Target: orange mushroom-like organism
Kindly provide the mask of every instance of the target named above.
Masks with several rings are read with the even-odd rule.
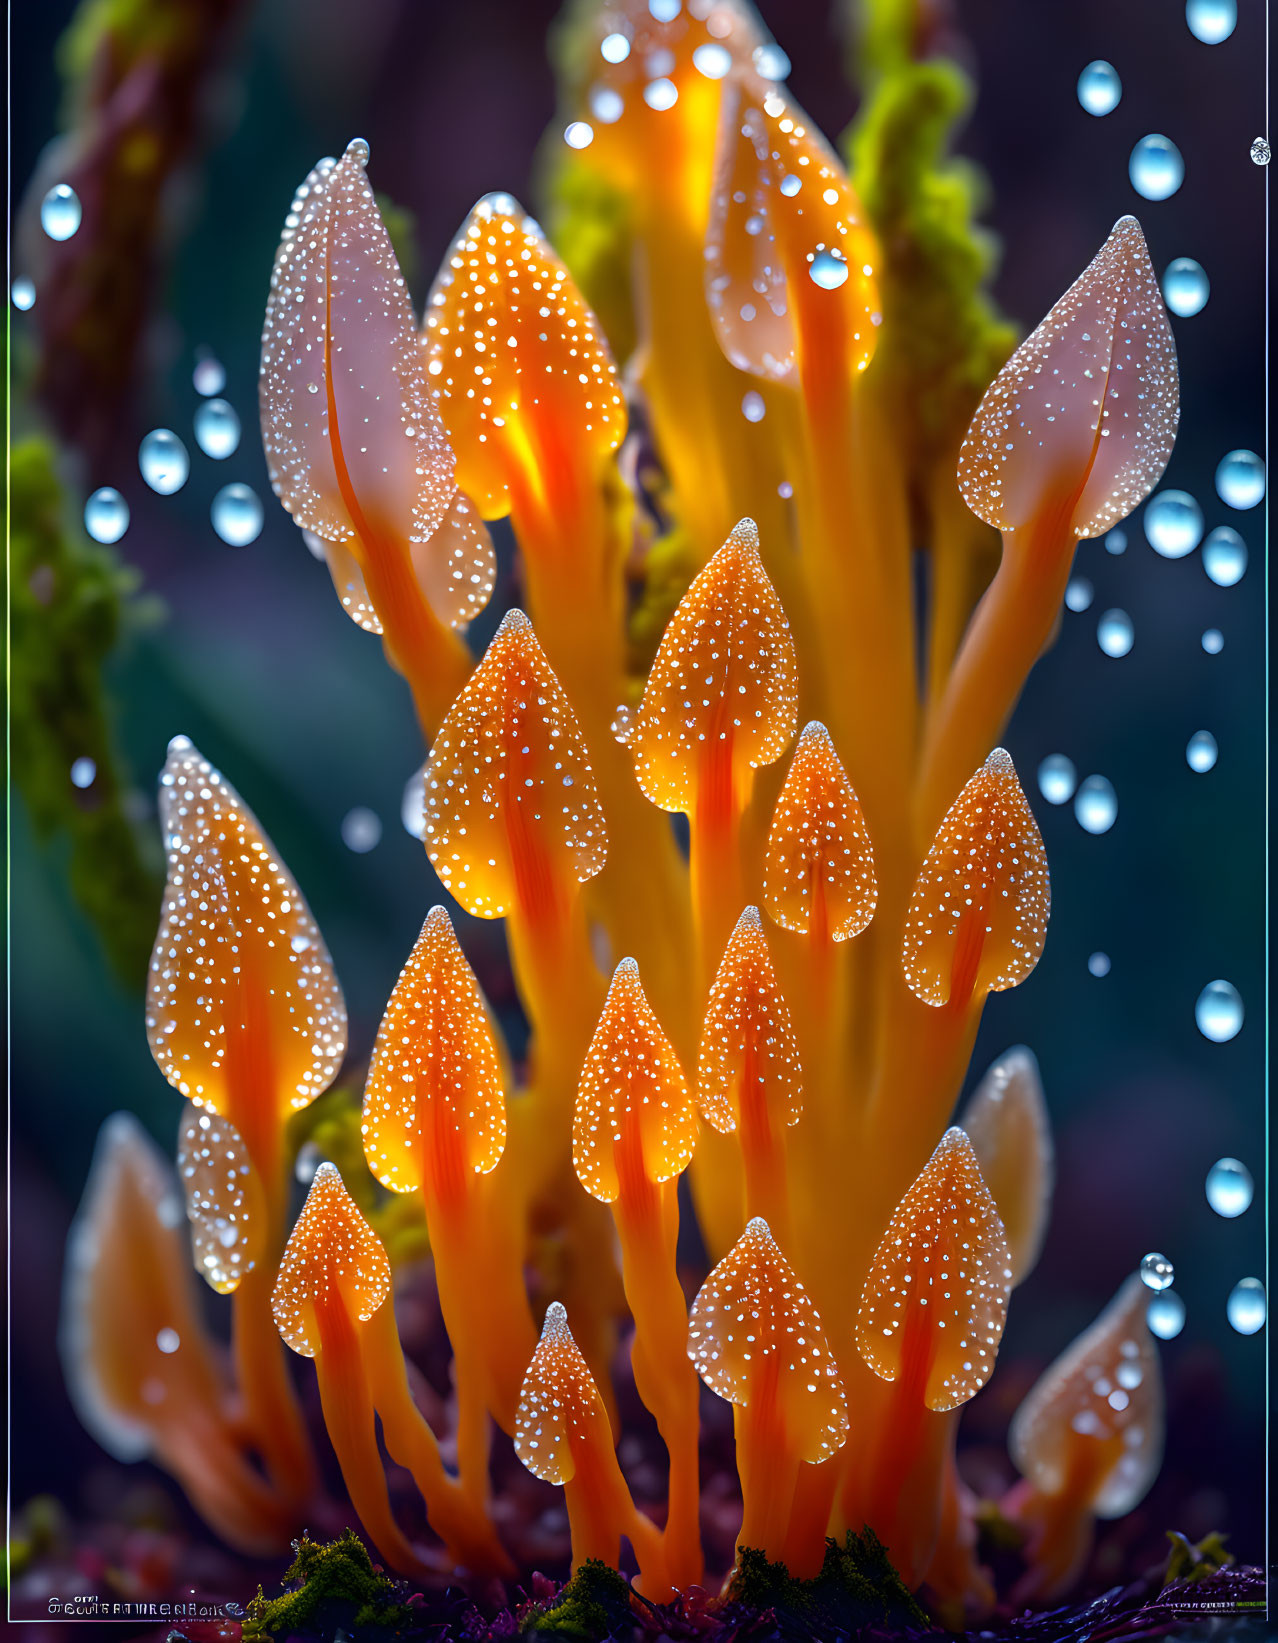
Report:
[[[120,1112],[107,1119],[99,1135],[86,1192],[68,1242],[59,1348],[68,1392],[83,1423],[107,1452],[122,1461],[152,1460],[177,1478],[198,1511],[226,1542],[251,1555],[275,1554],[287,1544],[292,1516],[248,1461],[231,1416],[232,1396],[205,1328],[191,1268],[181,1196],[170,1165],[132,1114]]]
[[[855,1339],[860,1355],[879,1378],[893,1384],[867,1480],[872,1516],[907,1584],[916,1584],[928,1566],[939,1526],[940,1486],[950,1426],[932,1416],[958,1407],[977,1393],[992,1374],[1005,1321],[1013,1273],[1005,1231],[966,1134],[955,1126],[945,1133],[928,1163],[902,1199],[881,1238],[862,1293]]]
[[[1020,1045],[1006,1052],[991,1066],[965,1106],[959,1123],[971,1142],[983,1175],[1004,1224],[1016,1284],[1022,1283],[1036,1264],[1046,1231],[1054,1174],[1054,1150],[1037,1060],[1030,1050]]]
[[[388,1452],[411,1472],[425,1501],[428,1519],[455,1561],[487,1573],[510,1567],[483,1512],[469,1502],[445,1472],[433,1434],[413,1402],[393,1315],[390,1265],[383,1246],[350,1197],[335,1165],[322,1163],[316,1173],[281,1260],[272,1295],[275,1324],[292,1350],[314,1360],[325,1424],[354,1509],[382,1556],[401,1574],[422,1579],[429,1567],[396,1525],[375,1433],[379,1415]]]
[[[965,768],[1000,732],[1030,669],[1048,642],[1059,614],[1077,539],[1100,534],[1135,508],[1159,481],[1171,453],[1179,415],[1178,368],[1171,329],[1140,224],[1124,215],[1092,262],[1004,366],[983,397],[960,453],[958,483],[968,505],[981,519],[1005,533],[1003,557],[996,577],[974,614],[948,683],[928,724],[919,777],[920,824],[932,826]]]
[[[573,1160],[579,1180],[592,1197],[611,1205],[621,1248],[623,1282],[635,1325],[632,1359],[636,1388],[656,1419],[670,1457],[669,1510],[665,1535],[670,1577],[679,1588],[700,1582],[702,1565],[699,1534],[698,1381],[686,1357],[687,1308],[675,1266],[679,1221],[677,1182],[692,1157],[697,1133],[696,1109],[677,1058],[644,993],[637,964],[627,958],[617,967],[582,1069],[573,1124]]]
[[[629,1539],[639,1565],[641,1590],[657,1602],[672,1595],[665,1568],[665,1553],[658,1529],[635,1506],[618,1464],[608,1417],[593,1378],[573,1338],[564,1305],[553,1301],[547,1310],[540,1338],[523,1381],[515,1437],[516,1454],[533,1476],[564,1487],[570,1524],[574,1570],[593,1557],[616,1567],[622,1538]]]
[[[784,1557],[791,1512],[802,1467],[825,1464],[843,1446],[849,1432],[846,1394],[816,1308],[775,1241],[765,1220],[755,1217],[727,1255],[711,1271],[693,1303],[688,1334],[688,1353],[702,1378],[713,1391],[733,1404],[737,1459],[745,1511],[737,1549],[753,1548],[775,1560]]]
[[[409,681],[424,729],[430,734],[469,668],[468,652],[449,627],[469,620],[486,601],[495,576],[492,549],[481,524],[458,497],[453,458],[434,400],[409,296],[366,175],[368,145],[357,138],[338,161],[321,160],[295,195],[276,258],[262,339],[260,403],[263,440],[273,487],[296,522],[324,542],[342,604],[373,611],[390,659]]]
[[[1027,1573],[1016,1594],[1017,1600],[1049,1600],[1069,1588],[1080,1572],[1091,1549],[1094,1519],[1121,1517],[1142,1499],[1157,1473],[1162,1454],[1164,1427],[1162,1380],[1157,1350],[1146,1321],[1150,1293],[1137,1273],[1128,1278],[1105,1310],[1040,1377],[1014,1416],[1009,1434],[1009,1448],[1023,1479],[1002,1503],[1005,1514],[1028,1529]]]

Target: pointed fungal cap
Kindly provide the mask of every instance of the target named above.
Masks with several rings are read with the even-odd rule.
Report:
[[[514,1446],[519,1459],[532,1474],[552,1484],[566,1484],[575,1476],[574,1439],[579,1445],[599,1435],[601,1422],[605,1439],[611,1447],[606,1415],[593,1378],[571,1334],[564,1305],[553,1301],[547,1310],[539,1341],[523,1381],[516,1416]]]
[[[705,249],[706,298],[719,342],[730,363],[767,381],[794,386],[799,382],[801,345],[795,315],[802,304],[819,317],[832,346],[844,353],[849,374],[864,370],[873,355],[881,318],[875,272],[880,256],[859,201],[837,156],[801,109],[775,87],[753,77],[742,77],[725,88],[716,153],[716,170]]]
[[[757,527],[751,519],[742,519],[693,581],[667,626],[648,678],[632,740],[639,784],[651,802],[670,812],[693,813],[703,766],[711,753],[721,749],[731,757],[735,777],[779,758],[797,730],[797,660],[790,626],[759,555]]]
[[[348,1016],[330,956],[297,883],[239,795],[184,737],[172,745],[160,780],[159,808],[168,866],[162,914],[148,976],[146,1026],[152,1054],[163,1075],[182,1095],[224,1114],[239,1054],[269,1057],[280,1121],[327,1089],[339,1071],[346,1049]]]
[[[773,814],[765,855],[764,904],[775,923],[799,934],[811,934],[822,927],[836,943],[859,935],[871,923],[877,900],[877,880],[872,846],[861,807],[824,724],[813,720],[803,729]]]
[[[940,1006],[1016,986],[1032,972],[1042,952],[1050,909],[1050,878],[1042,839],[1009,755],[997,747],[965,786],[943,819],[913,888],[901,952],[906,981],[916,996],[929,1005]]]
[[[1054,1496],[1070,1486],[1071,1474],[1088,1478],[1088,1499],[1078,1502],[1103,1519],[1122,1516],[1141,1500],[1157,1475],[1162,1456],[1164,1432],[1163,1391],[1157,1348],[1145,1322],[1149,1293],[1138,1274],[1130,1276],[1098,1319],[1042,1374],[1013,1417],[1008,1446],[1018,1469],[1042,1495]]]
[[[584,1062],[578,1088],[573,1123],[573,1165],[586,1191],[601,1202],[614,1203],[626,1185],[626,1147],[635,1147],[644,1176],[654,1184],[675,1179],[691,1162],[697,1135],[696,1111],[676,1054],[645,996],[636,962],[629,957],[618,964]]]
[[[827,1460],[847,1440],[848,1418],[844,1387],[815,1306],[775,1242],[766,1221],[757,1216],[750,1221],[738,1242],[710,1273],[694,1302],[689,1323],[688,1353],[702,1379],[719,1397],[745,1408],[757,1396],[774,1396],[787,1452],[813,1464]]]
[[[177,1166],[185,1197],[196,1270],[219,1295],[233,1293],[244,1274],[252,1270],[261,1256],[265,1225],[265,1208],[261,1184],[252,1166],[241,1136],[228,1119],[186,1103],[179,1132]]]
[[[732,933],[714,979],[702,1031],[698,1061],[697,1098],[703,1118],[724,1134],[738,1129],[746,1103],[761,1102],[772,1129],[795,1125],[802,1114],[802,1071],[789,1008],[779,986],[757,907],[746,907]]]
[[[1004,1326],[1012,1280],[1011,1258],[1003,1226],[967,1136],[956,1126],[946,1132],[929,1161],[898,1205],[878,1246],[863,1290],[857,1321],[857,1346],[866,1363],[884,1381],[920,1376],[925,1407],[934,1411],[954,1409],[977,1393],[992,1374]],[[911,1350],[920,1355],[907,1362]]]
[[[454,1162],[466,1173],[488,1173],[501,1160],[506,1138],[506,1115],[498,1055],[485,1002],[444,907],[432,908],[393,990],[379,1028],[365,1086],[362,1131],[368,1167],[383,1185],[399,1193],[418,1190],[426,1180],[447,1177],[450,1161],[440,1155],[443,1147],[455,1146]]]
[[[320,1164],[285,1248],[272,1294],[272,1310],[279,1333],[293,1350],[306,1357],[314,1357],[322,1346],[318,1309],[325,1305],[341,1304],[352,1321],[367,1322],[391,1294],[390,1264],[382,1244],[349,1195],[337,1167],[327,1162]]]
[[[599,459],[618,449],[627,428],[627,412],[607,343],[591,310],[538,226],[508,194],[488,194],[476,204],[445,257],[427,301],[422,339],[428,374],[457,455],[457,482],[474,497],[485,519],[508,513],[512,474],[523,484],[537,484],[538,451],[588,447]]]
[[[1054,1152],[1050,1127],[1037,1060],[1029,1049],[1019,1045],[1005,1053],[991,1066],[969,1100],[960,1122],[973,1147],[984,1179],[998,1209],[1008,1239],[1015,1284],[1021,1283],[1036,1264],[1046,1231],[1054,1178]]]
[[[428,542],[445,520],[456,490],[453,457],[436,408],[407,290],[366,175],[367,145],[356,139],[339,162],[321,161],[295,195],[276,257],[263,330],[259,395],[263,439],[272,485],[288,513],[326,542],[350,544],[357,556]]]
[[[552,870],[583,884],[601,870],[607,855],[607,831],[587,748],[575,713],[522,610],[508,611],[483,657],[448,712],[433,745],[427,776],[424,839],[428,856],[446,889],[474,916],[503,917],[516,904],[517,850],[527,848],[545,852]]]
[[[211,1370],[211,1349],[200,1318],[180,1193],[170,1164],[132,1113],[118,1112],[107,1119],[99,1133],[84,1194],[67,1242],[58,1345],[65,1382],[78,1417],[97,1442],[119,1462],[143,1460],[155,1446],[159,1426],[173,1422],[173,1411],[200,1402],[215,1410],[224,1390]]]
[[[1004,531],[1025,528],[1041,509],[1069,505],[1069,529],[1075,537],[1097,536],[1131,512],[1158,483],[1171,453],[1179,416],[1179,384],[1175,344],[1139,222],[1127,215],[1119,220],[1094,260],[1003,367],[982,400],[966,436],[959,458],[958,481],[967,504],[983,521]]]

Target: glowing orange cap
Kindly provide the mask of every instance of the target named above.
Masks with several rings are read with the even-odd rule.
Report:
[[[541,1335],[522,1384],[516,1419],[514,1443],[517,1455],[528,1470],[544,1481],[562,1485],[572,1480],[576,1471],[576,1454],[583,1445],[605,1443],[611,1452],[612,1440],[607,1415],[592,1376],[571,1334],[564,1305],[554,1301],[547,1309]]]
[[[328,1162],[319,1165],[301,1212],[286,1245],[272,1293],[272,1310],[279,1332],[292,1350],[311,1358],[321,1349],[321,1336],[316,1314],[319,1305],[339,1303],[353,1320],[367,1322],[391,1294],[390,1266],[384,1247],[351,1198],[336,1167]]]
[[[697,1135],[696,1111],[675,1052],[662,1030],[644,992],[637,963],[629,957],[618,964],[585,1059],[578,1088],[573,1125],[573,1165],[582,1184],[598,1201],[613,1202],[618,1198],[625,1178],[624,1154],[628,1142],[637,1149],[644,1175],[653,1183],[675,1179],[691,1162]]]
[[[872,846],[859,802],[824,724],[812,720],[802,732],[772,818],[765,859],[764,903],[773,920],[784,928],[806,935],[820,925],[834,941],[845,941],[861,933],[872,920],[877,900],[877,883]]]
[[[743,1408],[759,1397],[772,1397],[783,1427],[787,1452],[813,1464],[826,1460],[844,1444],[849,1430],[845,1390],[814,1304],[782,1254],[763,1218],[752,1218],[739,1240],[708,1276],[695,1300],[689,1320],[688,1352],[699,1374],[714,1393]]]
[[[957,481],[968,505],[983,521],[1004,531],[1023,528],[1045,506],[1068,506],[1068,528],[1076,538],[1097,535],[1124,517],[1147,496],[1164,471],[1172,449],[1179,416],[1179,379],[1174,340],[1140,225],[1133,216],[1123,216],[1089,266],[1005,364],[981,401],[961,449]]]
[[[364,1095],[362,1133],[369,1167],[383,1185],[400,1192],[416,1191],[428,1179],[441,1183],[455,1172],[487,1173],[498,1164],[505,1146],[506,1116],[497,1052],[483,997],[443,906],[432,908],[388,1001],[373,1050]]]
[[[1054,1176],[1053,1143],[1038,1065],[1033,1053],[1023,1046],[1008,1051],[989,1069],[965,1106],[960,1125],[971,1140],[981,1171],[1003,1221],[1011,1253],[1015,1284],[1022,1282],[1036,1263],[1046,1230]]]
[[[944,817],[916,881],[907,914],[902,959],[906,981],[916,996],[929,1005],[940,1006],[1016,986],[1032,972],[1042,952],[1050,909],[1050,880],[1043,842],[1008,753],[997,747],[965,786]]]
[[[951,1409],[973,1397],[992,1373],[1005,1321],[1012,1280],[1011,1259],[1002,1222],[979,1169],[970,1141],[960,1128],[951,1127],[896,1209],[878,1246],[863,1290],[857,1322],[857,1348],[879,1378],[892,1381],[923,1371],[925,1405],[936,1412]],[[922,1361],[906,1361],[915,1350],[923,1354]]]
[[[161,921],[151,959],[147,993],[147,1033],[153,1057],[170,1084],[197,1103],[226,1114],[230,1083],[243,1071],[243,1057],[269,1069],[271,1097],[282,1119],[326,1090],[340,1069],[346,1047],[346,1009],[329,954],[295,881],[239,795],[183,736],[171,741],[158,795],[168,866]]]
[[[793,1126],[802,1114],[802,1074],[789,1009],[777,981],[757,907],[746,907],[734,929],[713,982],[701,1036],[697,1084],[698,1101],[703,1117],[722,1133],[733,1132],[741,1121],[743,1107],[752,1101],[761,1104],[774,1127]]]
[[[424,839],[429,857],[446,888],[474,916],[503,917],[519,900],[535,894],[527,876],[541,871],[562,872],[580,884],[597,874],[606,860],[607,835],[592,768],[577,718],[523,611],[513,608],[503,619],[484,656],[448,712],[433,745],[426,780]]]
[[[790,626],[759,555],[758,532],[753,520],[743,519],[695,578],[667,626],[645,688],[632,741],[639,783],[651,802],[668,811],[692,813],[703,766],[718,751],[731,757],[735,781],[779,757],[797,729],[797,661]]]
[[[266,1217],[261,1184],[251,1164],[243,1139],[227,1118],[187,1104],[179,1131],[177,1165],[185,1196],[196,1270],[218,1294],[234,1292],[244,1274],[252,1270],[261,1256]]]

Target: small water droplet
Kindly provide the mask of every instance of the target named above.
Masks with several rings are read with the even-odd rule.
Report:
[[[824,249],[817,252],[809,265],[809,274],[814,283],[823,289],[830,290],[839,289],[847,280],[849,271],[846,261],[836,257],[829,251]]]
[[[766,405],[762,395],[756,391],[751,390],[744,395],[742,402],[742,413],[748,422],[755,423],[762,421],[766,413]]]
[[[1140,1275],[1143,1282],[1150,1289],[1160,1292],[1169,1288],[1174,1280],[1174,1270],[1172,1262],[1163,1254],[1152,1251],[1143,1257],[1140,1264]]]
[[[1199,263],[1191,258],[1181,257],[1172,261],[1165,270],[1162,282],[1163,297],[1169,310],[1178,317],[1191,317],[1201,311],[1206,304],[1210,293],[1210,285],[1207,275]]]
[[[600,47],[601,56],[611,64],[619,64],[629,56],[631,48],[630,39],[624,34],[615,32],[608,35],[602,40]]]
[[[1216,489],[1221,500],[1234,509],[1245,510],[1255,507],[1266,495],[1266,479],[1264,463],[1257,454],[1249,450],[1240,449],[1229,452],[1220,462],[1216,471]]]
[[[792,173],[783,177],[779,186],[781,194],[788,198],[796,196],[802,188],[802,181],[800,177]]]
[[[1201,42],[1211,45],[1219,44],[1230,37],[1237,25],[1237,11],[1236,0],[1186,0],[1185,12],[1187,24],[1191,33]]]
[[[1143,516],[1144,529],[1148,542],[1161,556],[1173,559],[1182,557],[1193,551],[1203,536],[1203,518],[1201,508],[1189,493],[1177,489],[1158,492],[1146,505]]]
[[[401,820],[406,833],[417,839],[423,839],[425,830],[425,764],[405,782],[401,802]]]
[[[1089,834],[1098,835],[1105,833],[1114,825],[1117,814],[1117,798],[1113,786],[1107,778],[1099,775],[1086,777],[1075,793],[1074,808],[1077,821]]]
[[[250,544],[259,536],[263,523],[263,509],[259,498],[249,486],[239,483],[232,483],[221,488],[213,498],[210,515],[215,532],[228,545],[240,547]]]
[[[728,74],[732,65],[731,52],[724,46],[716,42],[700,44],[693,52],[693,62],[699,73],[712,80],[720,80]]]
[[[74,189],[62,182],[50,188],[42,200],[40,211],[41,226],[50,239],[60,242],[70,239],[79,229],[82,219],[81,203]]]
[[[1210,579],[1220,587],[1229,587],[1237,583],[1245,573],[1248,561],[1247,547],[1239,533],[1229,527],[1218,527],[1209,534],[1202,548],[1203,567]]]
[[[791,72],[791,62],[785,52],[774,42],[767,42],[755,48],[752,55],[753,66],[762,78],[774,82],[784,81]]]
[[[1265,166],[1270,163],[1271,155],[1270,144],[1264,136],[1257,136],[1251,143],[1249,152],[1253,163],[1259,166]]]
[[[1198,773],[1204,773],[1211,770],[1217,762],[1218,748],[1216,740],[1212,734],[1205,730],[1200,730],[1191,737],[1186,748],[1186,760],[1192,770]]]
[[[307,1187],[311,1184],[318,1169],[324,1158],[317,1145],[312,1141],[308,1140],[299,1148],[294,1165],[294,1176],[297,1181]]]
[[[1195,1004],[1195,1018],[1199,1031],[1212,1042],[1221,1043],[1231,1041],[1240,1032],[1244,1018],[1244,1006],[1238,991],[1227,981],[1217,979],[1204,987]]]
[[[624,101],[620,93],[611,87],[597,86],[591,90],[589,101],[592,114],[600,124],[607,125],[615,123],[624,111]]]
[[[14,307],[20,311],[29,311],[33,306],[36,299],[36,290],[32,280],[24,276],[20,276],[12,281],[11,288],[11,301]]]
[[[585,121],[573,121],[565,128],[564,139],[569,147],[580,150],[588,147],[593,140],[594,134],[593,128]]]
[[[1054,805],[1066,804],[1074,794],[1077,782],[1076,766],[1065,755],[1053,754],[1044,758],[1039,765],[1037,775],[1040,791],[1045,800]]]
[[[1133,148],[1129,161],[1129,176],[1133,187],[1143,198],[1153,201],[1160,201],[1171,197],[1180,187],[1184,177],[1184,162],[1179,150],[1168,138],[1160,134],[1151,134],[1142,138]]]
[[[1213,655],[1219,654],[1224,649],[1224,637],[1220,630],[1215,628],[1211,628],[1204,631],[1201,638],[1202,649],[1208,654]]]
[[[97,769],[95,761],[87,756],[80,756],[75,759],[70,768],[70,779],[74,787],[83,790],[91,786],[96,777]]]
[[[610,728],[614,739],[623,746],[629,744],[634,734],[636,717],[633,707],[621,703],[616,709]]]
[[[1085,67],[1079,76],[1077,84],[1078,101],[1085,111],[1097,117],[1106,115],[1118,105],[1122,94],[1121,80],[1113,66],[1105,60],[1094,60]]]
[[[121,539],[128,527],[130,516],[130,511],[127,503],[118,491],[110,487],[101,487],[93,492],[86,502],[84,512],[84,523],[86,531],[94,540],[104,544],[113,544]]]
[[[1115,658],[1126,656],[1131,651],[1134,641],[1134,628],[1129,614],[1118,607],[1104,612],[1098,620],[1097,637],[1099,646],[1106,655]]]
[[[139,448],[139,467],[143,478],[150,488],[161,495],[170,495],[181,489],[189,475],[189,457],[186,447],[178,436],[170,430],[158,427],[144,436]]]
[[[1264,1286],[1260,1280],[1253,1277],[1247,1277],[1240,1280],[1230,1292],[1226,1305],[1226,1312],[1229,1323],[1239,1333],[1245,1335],[1256,1334],[1265,1325],[1267,1317],[1267,1300]]]
[[[1087,967],[1089,972],[1093,977],[1102,978],[1110,973],[1111,961],[1108,955],[1100,951],[1091,953],[1087,961]]]
[[[351,809],[344,818],[341,825],[341,836],[347,848],[355,853],[368,853],[376,847],[382,837],[382,822],[375,812],[364,806],[356,806]]]
[[[197,408],[194,419],[194,431],[197,442],[204,453],[215,460],[222,460],[234,453],[240,443],[241,431],[240,419],[232,406],[224,399],[210,398]]]
[[[1122,555],[1126,551],[1128,544],[1127,533],[1122,527],[1115,527],[1108,532],[1104,540],[1106,551],[1110,554],[1116,556]]]
[[[666,77],[661,77],[648,82],[644,87],[643,96],[645,103],[655,111],[661,112],[673,107],[678,97],[678,91],[673,81]]]
[[[213,396],[221,393],[226,383],[226,372],[221,362],[208,352],[202,352],[197,359],[192,375],[192,381],[196,392],[203,396]]]
[[[1094,596],[1093,584],[1085,577],[1075,576],[1070,579],[1063,598],[1067,609],[1074,613],[1085,611],[1091,604]]]
[[[1180,1297],[1173,1290],[1167,1290],[1150,1298],[1146,1311],[1146,1322],[1150,1332],[1160,1339],[1167,1340],[1175,1338],[1183,1330],[1185,1319],[1185,1307]]]
[[[648,7],[650,15],[658,22],[671,22],[678,16],[681,9],[681,0],[648,0]]]
[[[171,1355],[177,1351],[180,1345],[180,1337],[177,1331],[170,1327],[166,1327],[159,1330],[156,1336],[156,1345],[161,1352],[167,1355]]]
[[[1213,1210],[1223,1218],[1232,1219],[1242,1215],[1252,1204],[1254,1193],[1254,1182],[1251,1174],[1244,1164],[1232,1157],[1223,1157],[1213,1164],[1206,1177],[1205,1184],[1206,1197]]]

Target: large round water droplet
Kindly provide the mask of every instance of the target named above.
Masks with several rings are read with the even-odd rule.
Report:
[[[742,412],[746,420],[751,423],[757,423],[763,420],[766,413],[766,405],[762,395],[756,391],[752,390],[746,393],[742,401]]]
[[[1239,1333],[1245,1335],[1255,1334],[1265,1325],[1267,1316],[1267,1301],[1264,1286],[1259,1279],[1248,1277],[1239,1281],[1231,1291],[1226,1304],[1226,1312],[1229,1323]]]
[[[1140,1275],[1143,1282],[1150,1289],[1161,1292],[1169,1288],[1174,1280],[1174,1269],[1170,1260],[1162,1253],[1150,1252],[1143,1257],[1140,1264]]]
[[[1230,452],[1221,461],[1216,470],[1216,488],[1221,500],[1231,507],[1240,510],[1252,509],[1265,497],[1266,479],[1264,464],[1260,457],[1250,450],[1241,449]]]
[[[169,429],[157,428],[145,435],[139,447],[139,467],[143,478],[150,488],[162,495],[172,495],[184,485],[189,475],[189,456],[183,441]]]
[[[1178,489],[1158,492],[1146,505],[1143,516],[1145,534],[1151,546],[1162,556],[1173,559],[1185,556],[1197,546],[1202,537],[1203,519],[1201,508],[1190,494]]]
[[[720,80],[728,74],[732,65],[732,58],[728,48],[717,42],[707,42],[694,49],[693,56],[693,64],[701,74],[712,80]]]
[[[218,536],[229,545],[239,547],[252,543],[260,534],[263,523],[263,509],[259,498],[249,486],[239,483],[232,483],[221,488],[213,498],[210,515],[213,526]]]
[[[607,125],[617,122],[624,110],[624,99],[615,89],[605,86],[597,86],[591,90],[589,98],[591,112],[598,123]]]
[[[1098,622],[1097,637],[1099,646],[1106,655],[1115,658],[1126,656],[1131,650],[1134,640],[1134,628],[1129,614],[1118,607],[1103,612]]]
[[[1195,1006],[1195,1020],[1200,1032],[1210,1041],[1220,1043],[1232,1040],[1240,1032],[1244,1018],[1244,1006],[1238,991],[1227,981],[1218,979],[1211,982],[1200,993]]]
[[[406,832],[411,836],[419,840],[424,838],[425,828],[425,765],[410,777],[404,787],[401,802],[401,820]]]
[[[1173,1290],[1167,1290],[1149,1299],[1146,1311],[1146,1321],[1150,1332],[1160,1339],[1169,1340],[1180,1334],[1185,1324],[1185,1307],[1180,1297]]]
[[[1141,139],[1132,150],[1129,162],[1129,175],[1133,188],[1144,198],[1154,201],[1166,200],[1179,189],[1184,177],[1184,162],[1179,150],[1167,137],[1159,134],[1150,134]]]
[[[1094,835],[1103,834],[1113,826],[1117,815],[1117,798],[1114,788],[1107,778],[1099,775],[1093,775],[1086,778],[1079,786],[1075,795],[1074,808],[1076,819],[1084,830]]]
[[[1218,748],[1216,740],[1212,734],[1205,730],[1200,730],[1191,737],[1186,748],[1186,759],[1191,769],[1198,773],[1204,773],[1211,770],[1217,762]]]
[[[1247,547],[1239,533],[1229,527],[1219,527],[1210,532],[1202,548],[1203,567],[1210,579],[1219,586],[1228,587],[1237,583],[1245,573],[1248,561]]]
[[[127,530],[130,518],[130,511],[127,503],[118,491],[110,487],[103,487],[96,490],[87,499],[84,510],[84,525],[89,536],[100,543],[111,544],[120,540]]]
[[[604,60],[612,64],[619,64],[629,56],[631,48],[630,39],[623,33],[612,33],[603,38],[600,47],[600,52]]]
[[[650,15],[658,22],[671,22],[680,14],[682,0],[648,0],[648,7]]]
[[[41,224],[46,235],[54,241],[65,241],[72,237],[80,227],[82,219],[81,203],[74,189],[64,183],[53,186],[42,199],[40,211]]]
[[[810,277],[821,289],[833,290],[842,286],[847,281],[849,269],[846,261],[836,257],[829,251],[822,249],[814,255],[808,269]]]
[[[11,301],[14,307],[20,311],[28,311],[33,307],[36,297],[36,290],[32,279],[23,276],[14,279],[11,286]]]
[[[83,755],[74,760],[70,769],[70,779],[73,786],[80,790],[88,789],[94,782],[97,772],[96,762],[92,758]]]
[[[1054,805],[1060,805],[1068,802],[1075,792],[1077,778],[1075,766],[1065,755],[1053,754],[1043,759],[1038,767],[1037,776],[1040,791],[1045,800]]]
[[[1095,951],[1088,957],[1087,967],[1092,977],[1103,978],[1109,974],[1111,969],[1111,961],[1108,955],[1100,951]]]
[[[593,128],[586,122],[580,121],[573,121],[565,128],[564,139],[567,145],[571,148],[580,150],[588,147],[593,140],[594,134]]]
[[[791,71],[791,62],[785,52],[774,42],[768,42],[755,48],[752,54],[753,66],[763,79],[778,82],[785,80]]]
[[[1105,60],[1094,60],[1085,67],[1078,78],[1077,87],[1078,101],[1085,111],[1095,116],[1105,116],[1117,106],[1122,94],[1122,88],[1119,76],[1113,66]]]
[[[367,807],[357,805],[347,813],[341,824],[341,836],[347,848],[355,853],[367,853],[376,847],[382,837],[382,823],[376,813]]]
[[[1206,1176],[1205,1189],[1207,1199],[1213,1210],[1223,1218],[1231,1219],[1242,1215],[1252,1204],[1254,1193],[1253,1177],[1244,1164],[1232,1157],[1223,1157],[1213,1165]]]
[[[1191,33],[1199,40],[1210,45],[1221,43],[1233,33],[1237,23],[1237,11],[1236,0],[1186,0],[1186,21]]]
[[[1224,637],[1220,630],[1215,628],[1211,628],[1204,631],[1201,637],[1202,650],[1210,655],[1220,654],[1224,647]]]
[[[678,98],[678,91],[674,82],[666,77],[660,77],[647,83],[643,90],[643,97],[646,104],[655,111],[661,112],[673,107]]]
[[[238,448],[241,432],[240,420],[234,408],[224,399],[214,398],[206,401],[197,408],[194,419],[195,437],[202,451],[210,457],[219,460],[227,458]]]
[[[1207,275],[1199,263],[1191,258],[1181,257],[1172,261],[1165,270],[1162,283],[1164,299],[1171,312],[1180,317],[1192,317],[1204,308],[1210,293],[1210,284]]]
[[[203,396],[210,396],[220,394],[226,383],[226,372],[221,362],[210,354],[205,353],[199,357],[192,373],[192,381],[196,392]]]
[[[1068,582],[1064,597],[1064,603],[1071,612],[1080,613],[1091,606],[1094,595],[1093,585],[1088,579],[1080,576],[1073,576]]]
[[[1126,550],[1128,545],[1127,532],[1121,527],[1114,527],[1105,536],[1104,543],[1107,553],[1116,556],[1122,555]]]

